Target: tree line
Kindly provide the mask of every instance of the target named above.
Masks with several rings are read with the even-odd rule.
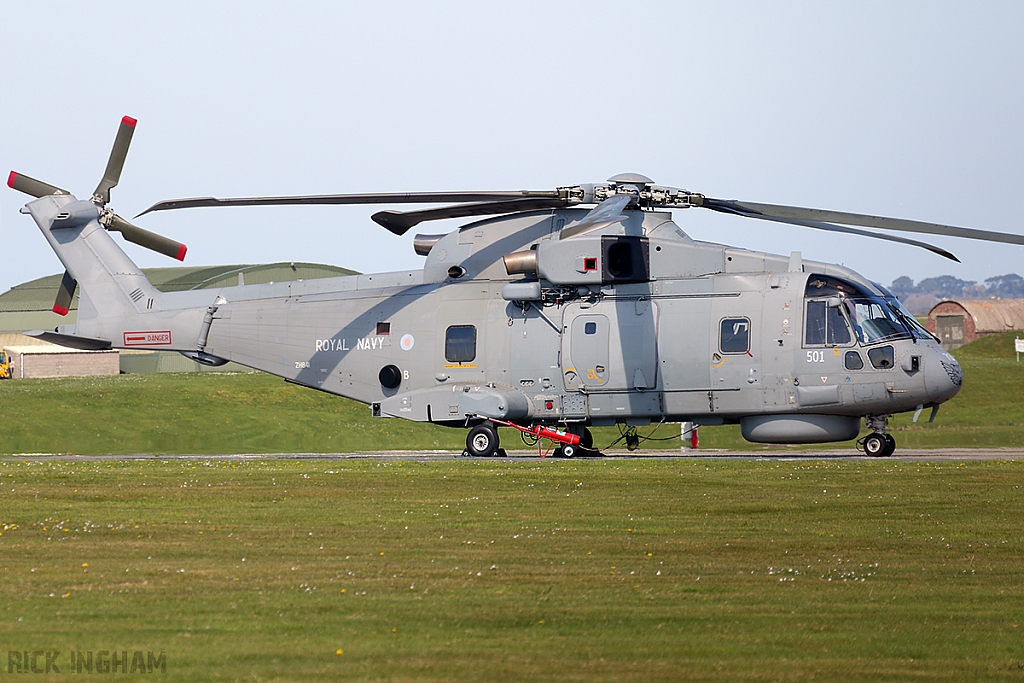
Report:
[[[985,280],[983,284],[972,281],[963,280],[950,275],[946,275],[924,279],[916,284],[909,276],[902,276],[894,280],[889,289],[901,300],[905,301],[913,295],[929,295],[939,299],[1003,299],[1024,298],[1024,278],[1016,273],[991,277]]]

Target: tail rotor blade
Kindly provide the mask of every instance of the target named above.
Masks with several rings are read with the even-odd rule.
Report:
[[[65,271],[60,285],[52,311],[62,316],[66,316],[69,311],[77,285],[77,281],[71,276],[69,272]]]
[[[102,179],[96,189],[93,199],[101,206],[105,206],[110,201],[110,190],[118,184],[124,163],[135,128],[137,120],[125,115],[122,120]]]
[[[55,194],[69,194],[67,191],[57,187],[11,170],[8,180],[8,186],[11,188],[37,198]]]
[[[183,262],[187,249],[186,245],[141,228],[130,223],[114,213],[109,222],[108,229],[120,232],[126,240]]]

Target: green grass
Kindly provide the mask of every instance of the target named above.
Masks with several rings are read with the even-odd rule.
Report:
[[[23,380],[0,383],[0,405],[5,419],[0,454],[45,453],[94,455],[117,454],[330,453],[390,450],[462,450],[467,431],[395,419],[372,418],[368,405],[301,387],[261,373],[237,374],[196,373]],[[655,434],[653,426],[640,431],[657,437],[677,437],[670,441],[648,441],[647,446],[679,449],[679,425],[663,425]],[[516,430],[501,428],[502,444],[511,449],[527,449]],[[596,444],[603,447],[619,439],[618,428],[595,429]]]
[[[0,405],[4,406],[6,432],[0,453],[69,453],[84,454],[167,453],[190,454],[294,452],[334,452],[396,448],[453,449],[464,446],[465,432],[396,419],[373,419],[366,405],[293,385],[265,374],[191,373],[9,381],[0,385]]]
[[[161,454],[279,453],[300,452],[330,453],[375,450],[463,449],[466,432],[396,419],[373,419],[365,405],[286,383],[264,374],[194,374],[172,375],[127,375],[111,377],[0,381],[0,453]],[[1013,332],[985,338],[956,351],[964,369],[965,385],[957,397],[943,406],[935,423],[927,424],[927,411],[918,424],[912,424],[910,414],[896,416],[892,431],[901,447],[1024,447],[1024,365],[1013,360]],[[701,447],[711,449],[759,450],[770,453],[785,452],[786,447],[768,447],[744,442],[737,426],[701,428]],[[640,428],[640,433],[658,438],[678,436],[678,425]],[[595,429],[595,443],[603,448],[619,437],[617,428]],[[507,448],[524,448],[517,432],[503,428],[502,441]],[[679,439],[645,442],[643,449],[680,448]],[[856,450],[853,442],[828,446]]]
[[[1024,331],[1012,331],[997,334],[987,335],[954,351],[954,355],[960,359],[977,358],[998,358],[1015,361],[1016,357],[1014,339],[1019,338],[1024,338]]]
[[[167,680],[611,681],[1018,680],[1024,678],[1024,591],[1021,576],[1024,463],[963,463],[706,461],[677,460],[485,462],[263,461],[8,461],[0,463],[0,637],[7,651],[60,650],[65,665],[70,651],[135,650],[167,653]],[[31,680],[68,680],[63,673]]]

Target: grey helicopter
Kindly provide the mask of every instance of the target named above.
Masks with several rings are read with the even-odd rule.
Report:
[[[102,179],[89,200],[12,170],[7,185],[34,197],[21,211],[31,216],[66,269],[52,310],[65,315],[79,289],[77,323],[28,334],[76,349],[139,349],[175,351],[210,367],[235,363],[367,404],[376,418],[399,418],[467,429],[466,452],[474,457],[501,455],[497,425],[517,428],[529,444],[546,438],[561,456],[598,455],[589,427],[618,425],[631,451],[639,443],[638,427],[659,423],[739,424],[744,438],[755,443],[796,444],[851,441],[867,430],[858,443],[867,456],[889,456],[897,446],[887,427],[892,414],[931,410],[930,421],[963,384],[960,366],[886,288],[840,265],[692,240],[673,220],[673,211],[700,209],[913,245],[957,261],[951,252],[917,240],[860,228],[942,235],[1022,245],[1024,236],[894,218],[724,199],[657,184],[641,174],[619,174],[604,182],[536,191],[426,192],[235,198],[196,198],[161,201],[140,214],[182,208],[329,204],[439,204],[436,208],[378,211],[371,219],[399,237],[427,220],[473,218],[448,234],[416,234],[412,247],[425,258],[423,269],[180,292],[159,292],[110,236],[111,230],[138,245],[183,261],[186,246],[132,224],[106,207],[121,172],[137,121],[124,116]]]

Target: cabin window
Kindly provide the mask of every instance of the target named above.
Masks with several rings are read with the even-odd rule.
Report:
[[[860,354],[856,351],[848,351],[845,355],[845,367],[849,370],[859,370],[864,367],[864,363]]]
[[[593,335],[597,333],[597,322],[586,322],[584,328],[584,333],[587,335]]]
[[[390,335],[390,322],[376,322],[376,334],[379,336],[386,336]]]
[[[476,329],[473,325],[450,326],[446,331],[445,350],[445,357],[448,362],[454,363],[471,362],[475,359],[476,347]]]
[[[749,350],[750,322],[748,318],[726,318],[721,321],[720,334],[720,348],[723,353],[745,353]]]
[[[852,338],[850,330],[840,306],[828,306],[828,300],[813,300],[807,302],[805,322],[805,346],[829,346],[846,345],[852,343]]]

